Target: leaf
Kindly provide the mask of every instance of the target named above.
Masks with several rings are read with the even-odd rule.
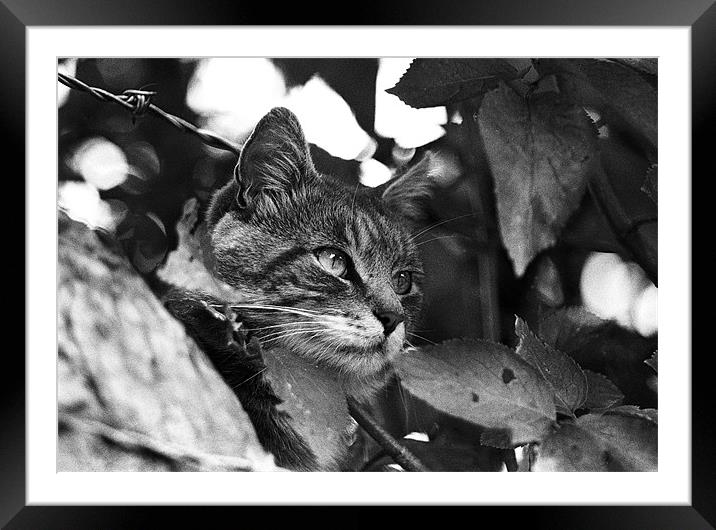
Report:
[[[531,289],[533,289],[541,303],[551,307],[561,307],[564,303],[564,291],[559,271],[553,259],[548,256],[544,256],[539,260]]]
[[[584,404],[584,407],[594,412],[603,411],[619,404],[624,399],[624,395],[614,383],[605,376],[599,373],[588,370],[584,370],[587,379],[588,387],[587,399]]]
[[[605,413],[610,414],[616,414],[637,417],[650,420],[655,423],[658,423],[658,413],[657,409],[649,408],[642,409],[635,405],[624,405],[612,408]]]
[[[641,190],[645,193],[652,199],[655,204],[658,204],[658,166],[654,163],[647,171],[644,182],[641,188]]]
[[[146,214],[127,214],[117,228],[118,237],[122,242],[126,253],[131,259],[134,266],[142,273],[148,273],[154,270],[165,258],[168,244],[165,229],[160,219],[154,214],[150,212]]]
[[[419,59],[414,60],[395,86],[387,90],[388,93],[395,95],[407,104],[415,108],[441,106],[478,96],[496,87],[500,79],[509,80],[517,78],[520,72],[505,60],[497,59]]]
[[[608,321],[602,319],[580,306],[572,306],[558,309],[543,317],[537,325],[537,334],[549,345],[569,354],[580,349],[591,342],[599,339],[599,333],[612,324]]]
[[[557,73],[560,79],[560,89],[579,104],[596,109],[604,113],[608,123],[625,126],[646,140],[655,150],[657,145],[657,89],[644,78],[643,72],[616,61],[589,59],[544,59],[538,61],[537,69],[542,75]]]
[[[494,181],[501,238],[513,262],[515,273],[521,277],[531,260],[541,251],[553,245],[569,217],[577,208],[585,192],[589,170],[596,153],[596,130],[582,109],[560,98],[559,94],[547,92],[525,99],[502,82],[499,87],[485,96],[477,118]]]
[[[344,389],[339,375],[306,360],[294,353],[280,348],[263,349],[263,356],[267,369],[263,374],[274,392],[282,401],[277,407],[278,411],[288,415],[288,423],[306,442],[315,455],[320,469],[333,469],[336,464],[334,458],[342,453],[343,448],[347,447],[356,425],[348,412]]]
[[[657,425],[646,418],[621,414],[607,414],[603,415],[587,414],[577,419],[575,423],[565,423],[540,445],[533,471],[657,471]]]
[[[618,59],[610,59],[612,61],[626,65],[645,74],[655,75],[654,76],[658,75],[658,58],[620,58]]]
[[[245,298],[234,289],[220,280],[210,272],[213,267],[213,255],[211,249],[208,245],[210,238],[207,232],[205,223],[199,221],[199,205],[197,199],[191,198],[184,203],[181,219],[177,220],[176,229],[179,242],[176,249],[169,253],[166,261],[157,271],[158,277],[175,286],[190,290],[202,291],[236,303]]]
[[[554,398],[557,411],[561,413],[571,415],[586,402],[588,388],[586,377],[577,363],[567,355],[548,345],[532,333],[525,321],[516,316],[515,330],[520,341],[515,352],[536,369],[554,390]]]
[[[654,371],[658,373],[658,351],[656,351],[650,358],[644,361],[647,365],[651,367]]]
[[[519,445],[540,440],[548,434],[554,424],[556,414],[553,394],[549,386],[528,362],[523,360],[506,346],[486,341],[470,339],[454,339],[435,346],[428,347],[405,354],[397,359],[395,364],[403,385],[409,392],[441,411],[504,433],[506,445]]]

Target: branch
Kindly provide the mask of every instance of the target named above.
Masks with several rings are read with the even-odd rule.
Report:
[[[625,210],[611,183],[608,174],[600,167],[592,176],[588,187],[600,210],[607,220],[618,239],[629,251],[634,259],[645,272],[654,285],[658,285],[658,257],[657,234],[657,218],[641,219],[632,219]]]
[[[361,406],[354,398],[348,397],[348,408],[351,415],[358,423],[384,450],[392,458],[407,471],[430,471],[415,455],[403,446],[378,424],[374,420]]]

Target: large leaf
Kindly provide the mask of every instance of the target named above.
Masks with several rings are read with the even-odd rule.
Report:
[[[386,91],[397,96],[408,105],[417,108],[440,106],[474,97],[496,87],[500,79],[505,80],[515,79],[519,74],[518,70],[504,60],[498,59],[415,59],[396,85]]]
[[[549,437],[540,445],[533,471],[657,471],[657,424],[647,418],[628,414],[612,413],[602,415],[588,414],[577,419],[575,423],[562,424],[559,430]]]
[[[494,178],[501,237],[513,263],[516,274],[521,277],[530,262],[540,251],[553,245],[571,213],[577,209],[586,189],[588,172],[596,152],[596,131],[582,109],[562,99],[554,92],[541,93],[525,99],[504,83],[484,97],[478,118],[486,153]]]
[[[587,378],[579,366],[572,358],[547,344],[532,333],[525,321],[517,316],[515,327],[519,342],[516,352],[536,369],[554,390],[555,404],[558,412],[570,415],[583,406],[586,400],[588,391]]]
[[[505,346],[481,340],[455,339],[438,345],[407,353],[396,361],[396,367],[406,390],[439,410],[500,432],[502,436],[503,445],[519,445],[540,440],[549,434],[554,424],[556,414],[552,389],[534,368]]]

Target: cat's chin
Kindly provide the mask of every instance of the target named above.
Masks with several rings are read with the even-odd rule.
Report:
[[[330,347],[313,341],[291,340],[289,344],[282,345],[295,353],[320,366],[324,366],[329,369],[336,370],[344,377],[366,380],[385,373],[392,361],[403,351],[404,329],[400,323],[399,329],[386,338],[379,337],[372,341],[365,341],[358,343],[348,340],[342,344],[334,342]]]

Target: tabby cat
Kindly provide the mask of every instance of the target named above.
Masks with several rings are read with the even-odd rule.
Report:
[[[365,400],[384,384],[390,372],[390,362],[405,349],[406,331],[415,322],[421,303],[422,266],[410,228],[420,215],[422,202],[428,197],[436,166],[434,157],[428,155],[378,188],[348,186],[315,170],[307,143],[297,118],[286,108],[275,108],[262,118],[245,144],[236,167],[234,179],[215,193],[205,217],[211,240],[215,275],[243,294],[242,304],[235,306],[242,322],[265,348],[278,346],[288,350],[299,359],[339,375],[346,392]],[[329,456],[322,455],[303,438],[287,416],[276,409],[281,400],[254,368],[237,354],[236,347],[219,338],[226,336],[222,321],[206,309],[207,295],[174,291],[165,298],[166,305],[185,325],[235,392],[254,424],[261,443],[273,454],[280,465],[295,469],[338,469],[345,448],[333,447]]]

